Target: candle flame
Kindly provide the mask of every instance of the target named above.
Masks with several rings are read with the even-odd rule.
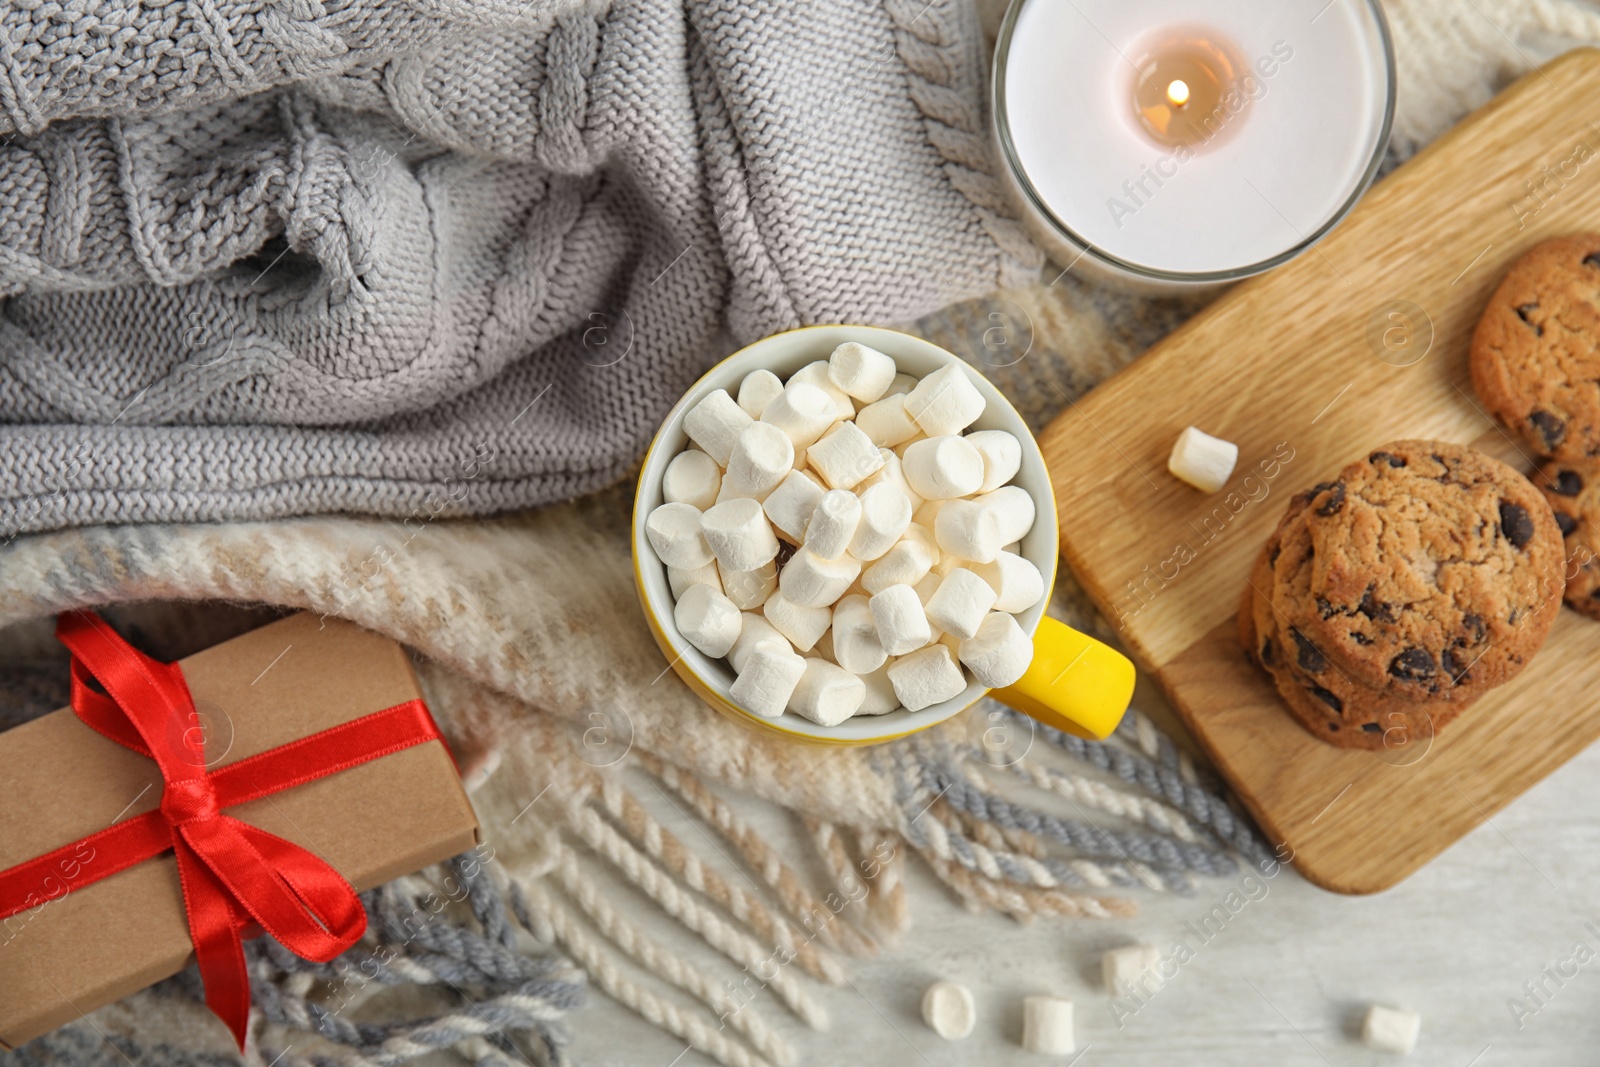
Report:
[[[1190,91],[1188,85],[1182,80],[1173,80],[1167,87],[1166,94],[1168,101],[1175,107],[1182,107],[1187,103],[1190,97]]]

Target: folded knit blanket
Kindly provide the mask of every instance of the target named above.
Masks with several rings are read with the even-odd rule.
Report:
[[[981,35],[968,0],[762,0],[534,0],[487,4],[466,0],[273,0],[241,4],[149,5],[100,0],[85,4],[12,4],[0,20],[0,260],[0,535],[108,521],[238,520],[335,511],[430,517],[491,512],[565,499],[615,481],[641,452],[666,410],[703,369],[741,343],[805,322],[900,320],[1028,276],[1040,260],[1006,212],[987,166]]]

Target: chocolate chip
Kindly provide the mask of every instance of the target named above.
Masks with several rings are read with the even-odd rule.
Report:
[[[1369,586],[1365,592],[1357,610],[1369,620],[1388,623],[1392,623],[1396,621],[1392,605],[1377,600],[1374,595],[1375,586]]]
[[[1484,622],[1481,616],[1469,613],[1463,616],[1462,623],[1469,634],[1471,644],[1477,644],[1483,641],[1486,630]]]
[[[1584,483],[1582,478],[1578,472],[1564,469],[1558,471],[1551,490],[1560,496],[1575,497],[1583,490]]]
[[[1281,544],[1274,544],[1271,549],[1268,556],[1269,567],[1275,565],[1281,553]]]
[[[1363,731],[1371,733],[1381,732],[1381,726],[1376,723],[1366,723],[1361,726]]]
[[[1341,481],[1327,485],[1326,495],[1321,504],[1315,509],[1318,516],[1327,517],[1337,514],[1342,508],[1345,499],[1346,485]]]
[[[1362,646],[1366,646],[1372,644],[1372,639],[1366,635],[1358,631],[1350,631],[1349,635],[1356,644]]]
[[[1577,522],[1572,516],[1557,510],[1554,514],[1555,519],[1563,537],[1570,537],[1575,531],[1577,527]]]
[[[1413,647],[1404,650],[1390,662],[1389,673],[1394,677],[1408,681],[1420,681],[1433,677],[1437,668],[1432,655],[1428,650],[1418,647]]]
[[[1458,685],[1470,679],[1466,669],[1471,663],[1462,664],[1454,651],[1446,648],[1441,655],[1441,664],[1445,672],[1452,680],[1453,684]]]
[[[1525,508],[1513,503],[1502,501],[1499,508],[1501,530],[1512,544],[1520,550],[1525,549],[1534,537],[1535,529],[1532,519]]]
[[[1385,463],[1392,468],[1403,468],[1408,464],[1405,459],[1384,451],[1377,451],[1370,454],[1368,459],[1371,464]]]
[[[1267,638],[1262,643],[1260,655],[1263,664],[1267,666],[1274,666],[1276,659],[1275,645],[1271,638]]]
[[[1340,609],[1331,604],[1326,598],[1318,597],[1316,602],[1319,614],[1323,620],[1327,620],[1336,615],[1342,613]]]
[[[1292,629],[1291,632],[1297,646],[1297,661],[1300,669],[1312,673],[1320,673],[1328,667],[1328,661],[1318,648],[1297,629]]]
[[[1328,690],[1317,686],[1308,686],[1305,690],[1322,701],[1334,711],[1342,713],[1343,705],[1339,697]],[[1338,729],[1337,724],[1330,724],[1331,729]]]
[[[1340,728],[1339,724],[1335,722],[1329,722],[1327,726],[1330,732],[1338,732]]]
[[[1537,310],[1539,305],[1536,303],[1530,303],[1519,306],[1515,309],[1518,316],[1524,323],[1533,327],[1536,332],[1536,336],[1542,336],[1544,331],[1541,325],[1531,322],[1528,316],[1529,312]]]
[[[1600,250],[1586,256],[1581,262],[1585,265],[1593,267],[1600,267]]]
[[[1542,410],[1537,410],[1528,415],[1528,421],[1544,441],[1547,451],[1552,451],[1560,445],[1566,434],[1566,423],[1556,415]]]
[[[1590,593],[1590,597],[1593,599],[1600,600],[1600,588],[1598,588]]]

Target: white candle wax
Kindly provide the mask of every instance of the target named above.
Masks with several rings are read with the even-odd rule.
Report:
[[[1385,38],[1371,9],[1361,0],[1144,0],[1022,0],[1000,61],[1002,142],[1009,139],[1017,178],[1077,246],[1091,246],[1096,258],[1152,275],[1203,277],[1250,272],[1305,245],[1333,224],[1369,179],[1388,129],[1390,78]],[[1137,64],[1171,40],[1207,36],[1237,58],[1235,110],[1226,108],[1210,126],[1218,134],[1189,148],[1162,144],[1143,128],[1132,103]]]

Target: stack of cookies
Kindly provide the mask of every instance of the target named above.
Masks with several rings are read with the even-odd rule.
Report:
[[[1562,532],[1551,510],[1527,478],[1488,456],[1460,446],[1428,441],[1399,441],[1372,452],[1327,481],[1295,497],[1255,564],[1239,615],[1240,639],[1249,654],[1271,677],[1293,716],[1315,736],[1341,747],[1381,749],[1429,737],[1484,693],[1516,676],[1540,648],[1557,618],[1564,584]]]
[[[1474,385],[1487,410],[1522,439],[1533,453],[1546,457],[1534,479],[1553,509],[1566,540],[1568,562],[1566,600],[1575,610],[1600,619],[1600,364],[1600,234],[1581,234],[1545,241],[1526,253],[1511,269],[1490,300],[1474,334],[1470,361]]]

